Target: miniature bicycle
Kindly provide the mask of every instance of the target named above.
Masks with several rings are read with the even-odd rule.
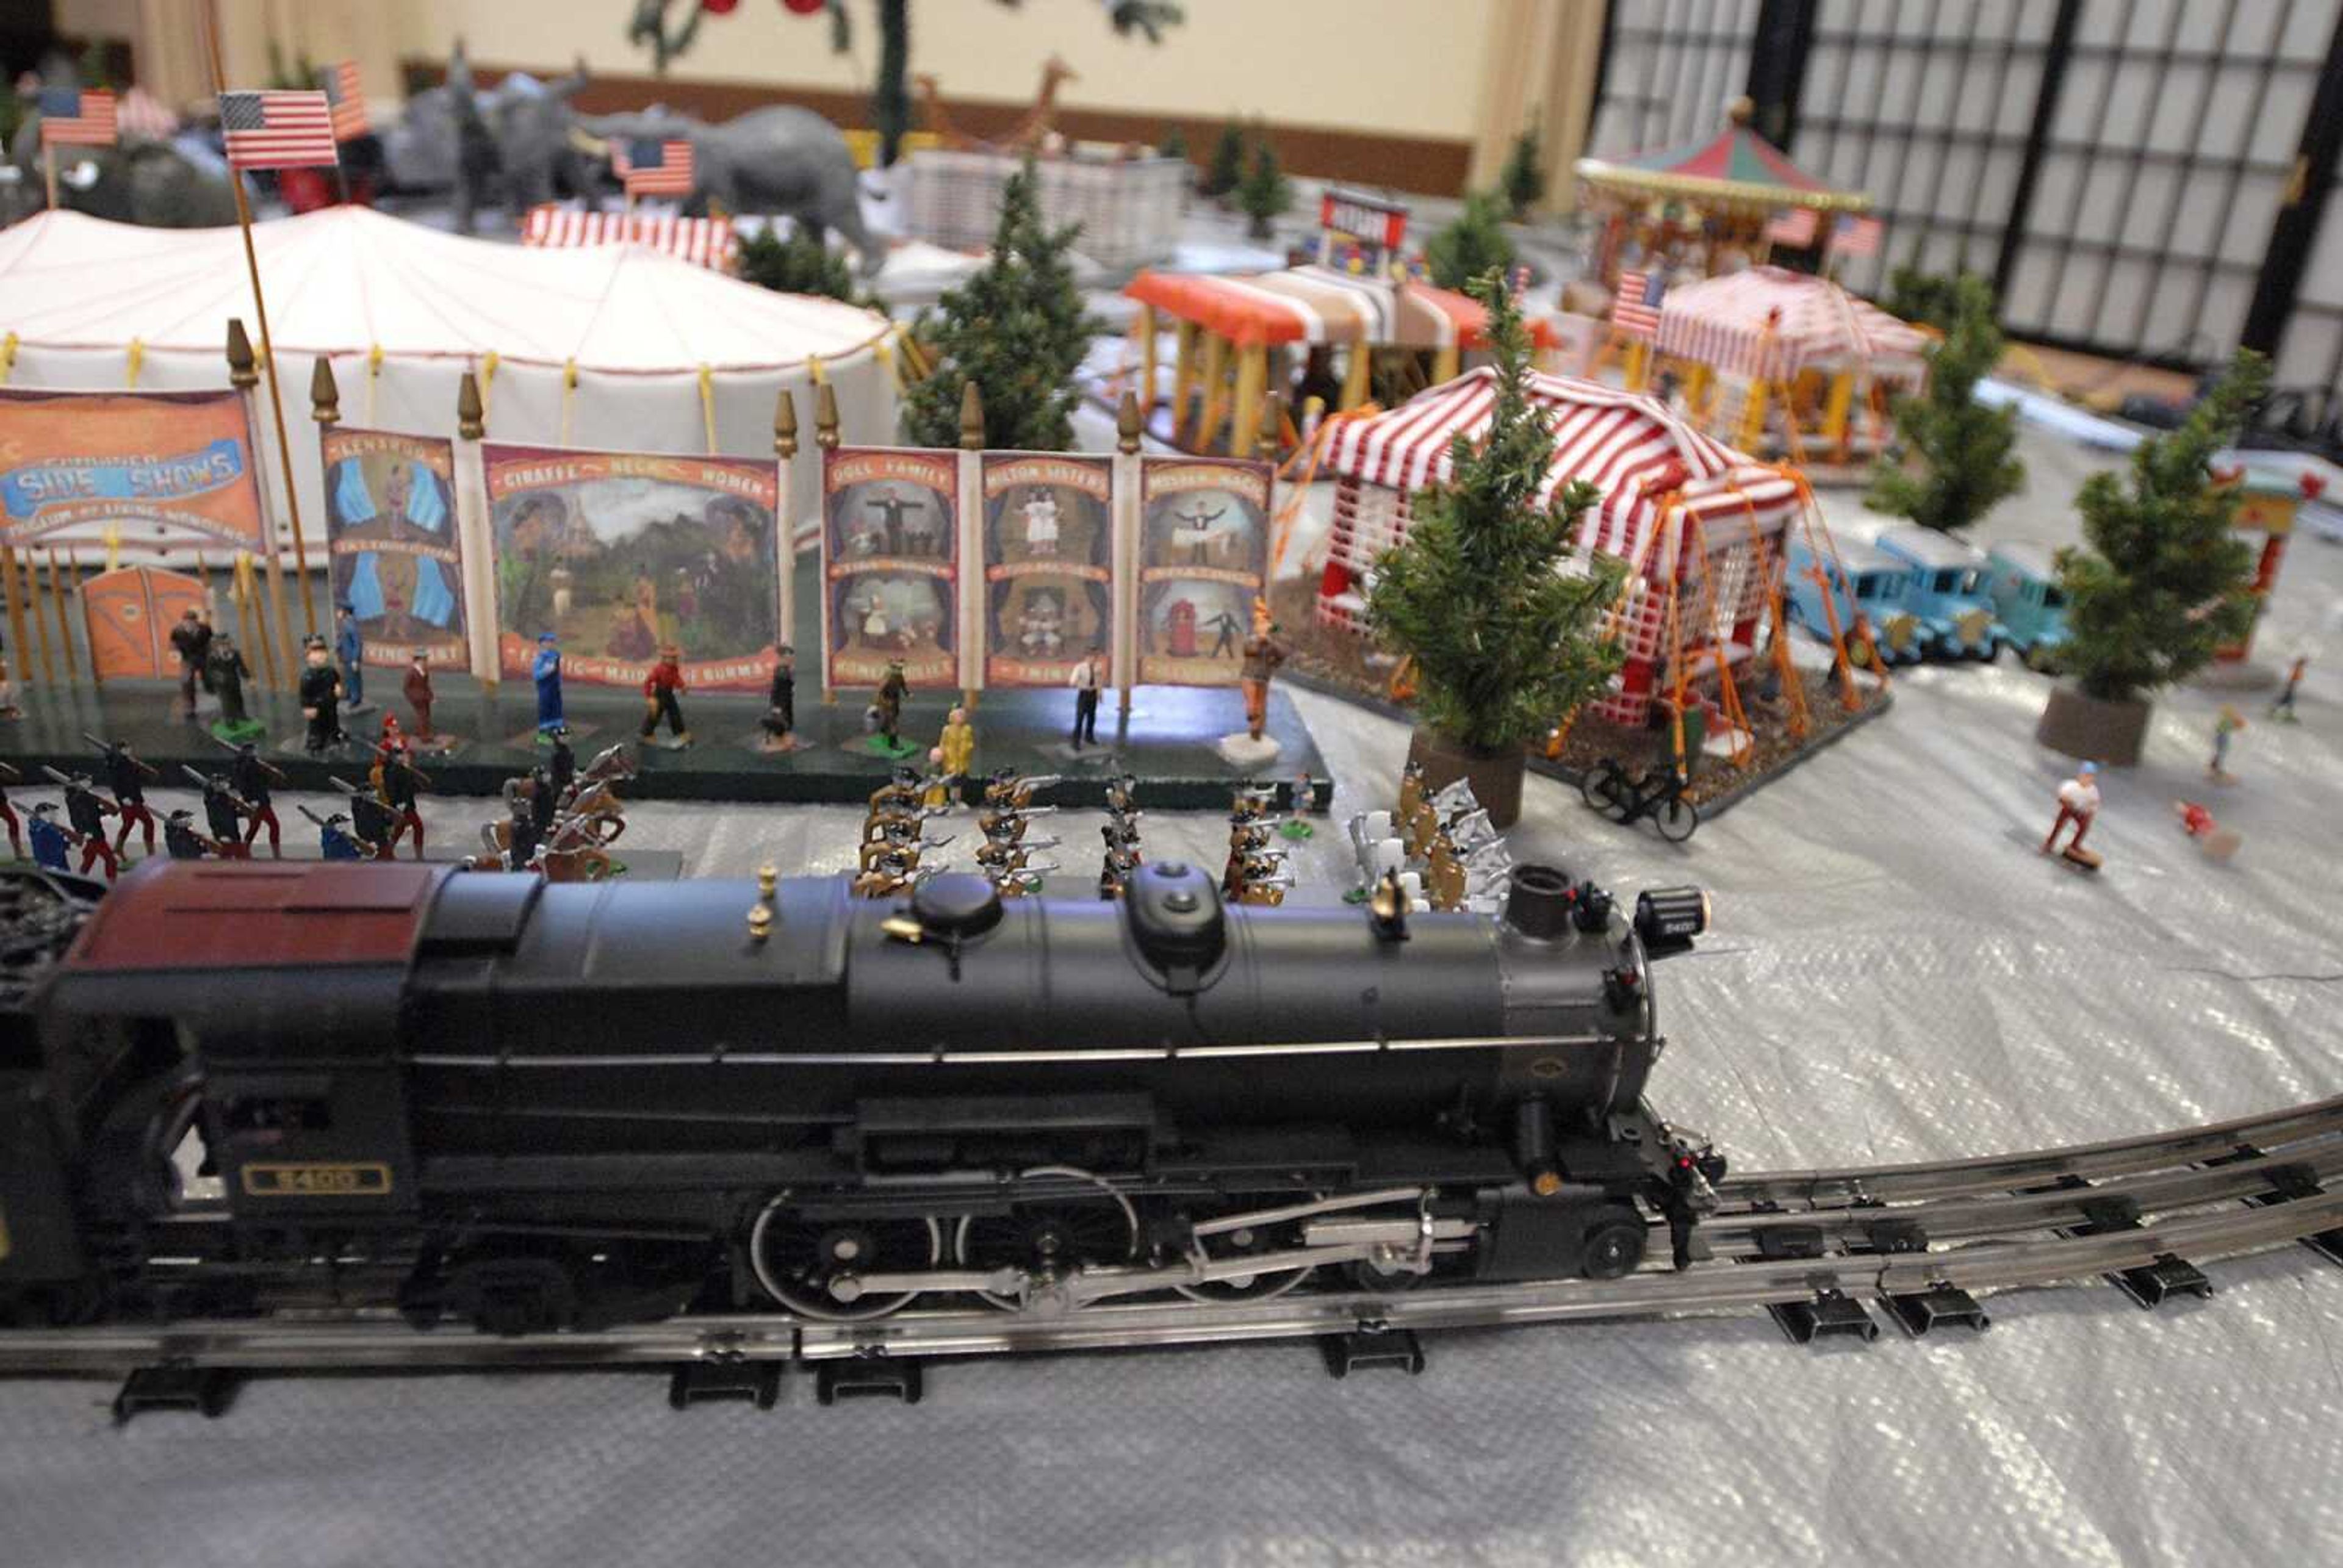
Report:
[[[1694,803],[1684,798],[1685,779],[1673,766],[1657,766],[1631,779],[1615,759],[1604,758],[1581,778],[1581,791],[1588,806],[1608,815],[1624,827],[1648,816],[1664,841],[1679,844],[1689,839],[1698,825],[1699,814]]]

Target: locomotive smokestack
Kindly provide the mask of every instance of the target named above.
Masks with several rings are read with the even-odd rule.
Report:
[[[1503,916],[1506,922],[1525,936],[1540,940],[1557,940],[1568,931],[1575,895],[1568,874],[1558,868],[1527,863],[1515,868],[1511,874],[1509,891]]]

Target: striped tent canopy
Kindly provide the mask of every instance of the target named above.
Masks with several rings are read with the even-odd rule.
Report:
[[[1540,374],[1532,376],[1532,397],[1554,432],[1555,455],[1540,494],[1549,498],[1564,481],[1580,477],[1596,486],[1602,498],[1583,522],[1577,549],[1641,560],[1671,491],[1679,516],[1715,519],[1747,518],[1762,528],[1789,518],[1799,505],[1795,481],[1694,428],[1655,398],[1577,379]],[[1452,444],[1458,436],[1477,441],[1489,428],[1495,400],[1494,371],[1483,367],[1378,415],[1341,421],[1329,445],[1322,472],[1409,493],[1449,480]]]
[[[1919,329],[1823,277],[1765,266],[1696,282],[1669,291],[1661,306],[1656,338],[1660,352],[1749,379],[1789,380],[1804,369],[1862,371],[1875,380],[1915,385],[1924,375],[1928,337]]]
[[[1638,198],[1679,198],[1705,206],[1768,209],[1788,206],[1833,211],[1867,212],[1872,202],[1865,193],[1839,190],[1797,166],[1745,124],[1745,99],[1725,127],[1712,138],[1617,159],[1583,158],[1574,166],[1579,179],[1600,190]]]
[[[630,243],[642,245],[696,265],[721,271],[729,269],[739,246],[730,218],[580,211],[544,203],[528,213],[522,236],[524,246],[549,248],[572,248]]]
[[[1177,274],[1141,270],[1122,291],[1128,297],[1197,325],[1241,347],[1289,344],[1366,344],[1371,347],[1419,349],[1483,347],[1487,313],[1476,301],[1455,292],[1423,285],[1365,277],[1319,266],[1305,266],[1266,274],[1235,276]],[[1529,322],[1537,347],[1553,347],[1555,340],[1550,325],[1541,319]]]

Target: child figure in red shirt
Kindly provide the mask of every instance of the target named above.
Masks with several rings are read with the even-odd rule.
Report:
[[[672,644],[659,648],[659,659],[645,680],[646,713],[639,736],[646,742],[651,739],[662,716],[669,721],[672,734],[671,746],[678,749],[690,745],[690,737],[680,709],[678,695],[687,687],[679,661],[679,649]]]

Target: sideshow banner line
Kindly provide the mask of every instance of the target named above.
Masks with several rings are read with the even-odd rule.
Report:
[[[1131,579],[1139,683],[1214,686],[1236,684],[1241,676],[1253,600],[1264,591],[1267,578],[1272,470],[1268,463],[1232,459],[1160,457],[1142,459],[1139,568]]]
[[[872,689],[882,683],[891,662],[901,662],[906,683],[914,689],[957,689],[961,686],[960,456],[957,451],[838,447],[824,451],[820,544],[823,654],[828,689]]]
[[[171,393],[76,392],[0,387],[0,407],[6,415],[10,440],[0,456],[0,541],[20,548],[65,542],[98,543],[107,529],[127,523],[153,525],[156,538],[179,538],[254,549],[271,540],[250,422],[242,397],[236,391]]]
[[[528,672],[543,632],[554,631],[562,648],[565,682],[639,686],[664,647],[677,648],[689,689],[763,692],[769,686],[779,640],[774,533],[779,510],[774,459],[639,454],[488,442],[479,447],[496,578],[498,669],[514,678]]]
[[[969,641],[980,656],[981,686],[1064,688],[1082,658],[1101,657],[1112,670],[1117,638],[1115,459],[1105,457],[988,451],[980,455],[980,503],[975,521],[981,573],[970,572],[973,607]]]
[[[470,626],[474,612],[452,441],[336,426],[320,428],[320,459],[326,477],[326,538],[330,603],[350,605],[361,639],[363,663],[403,668],[420,649],[432,668],[462,671],[472,668]]]

